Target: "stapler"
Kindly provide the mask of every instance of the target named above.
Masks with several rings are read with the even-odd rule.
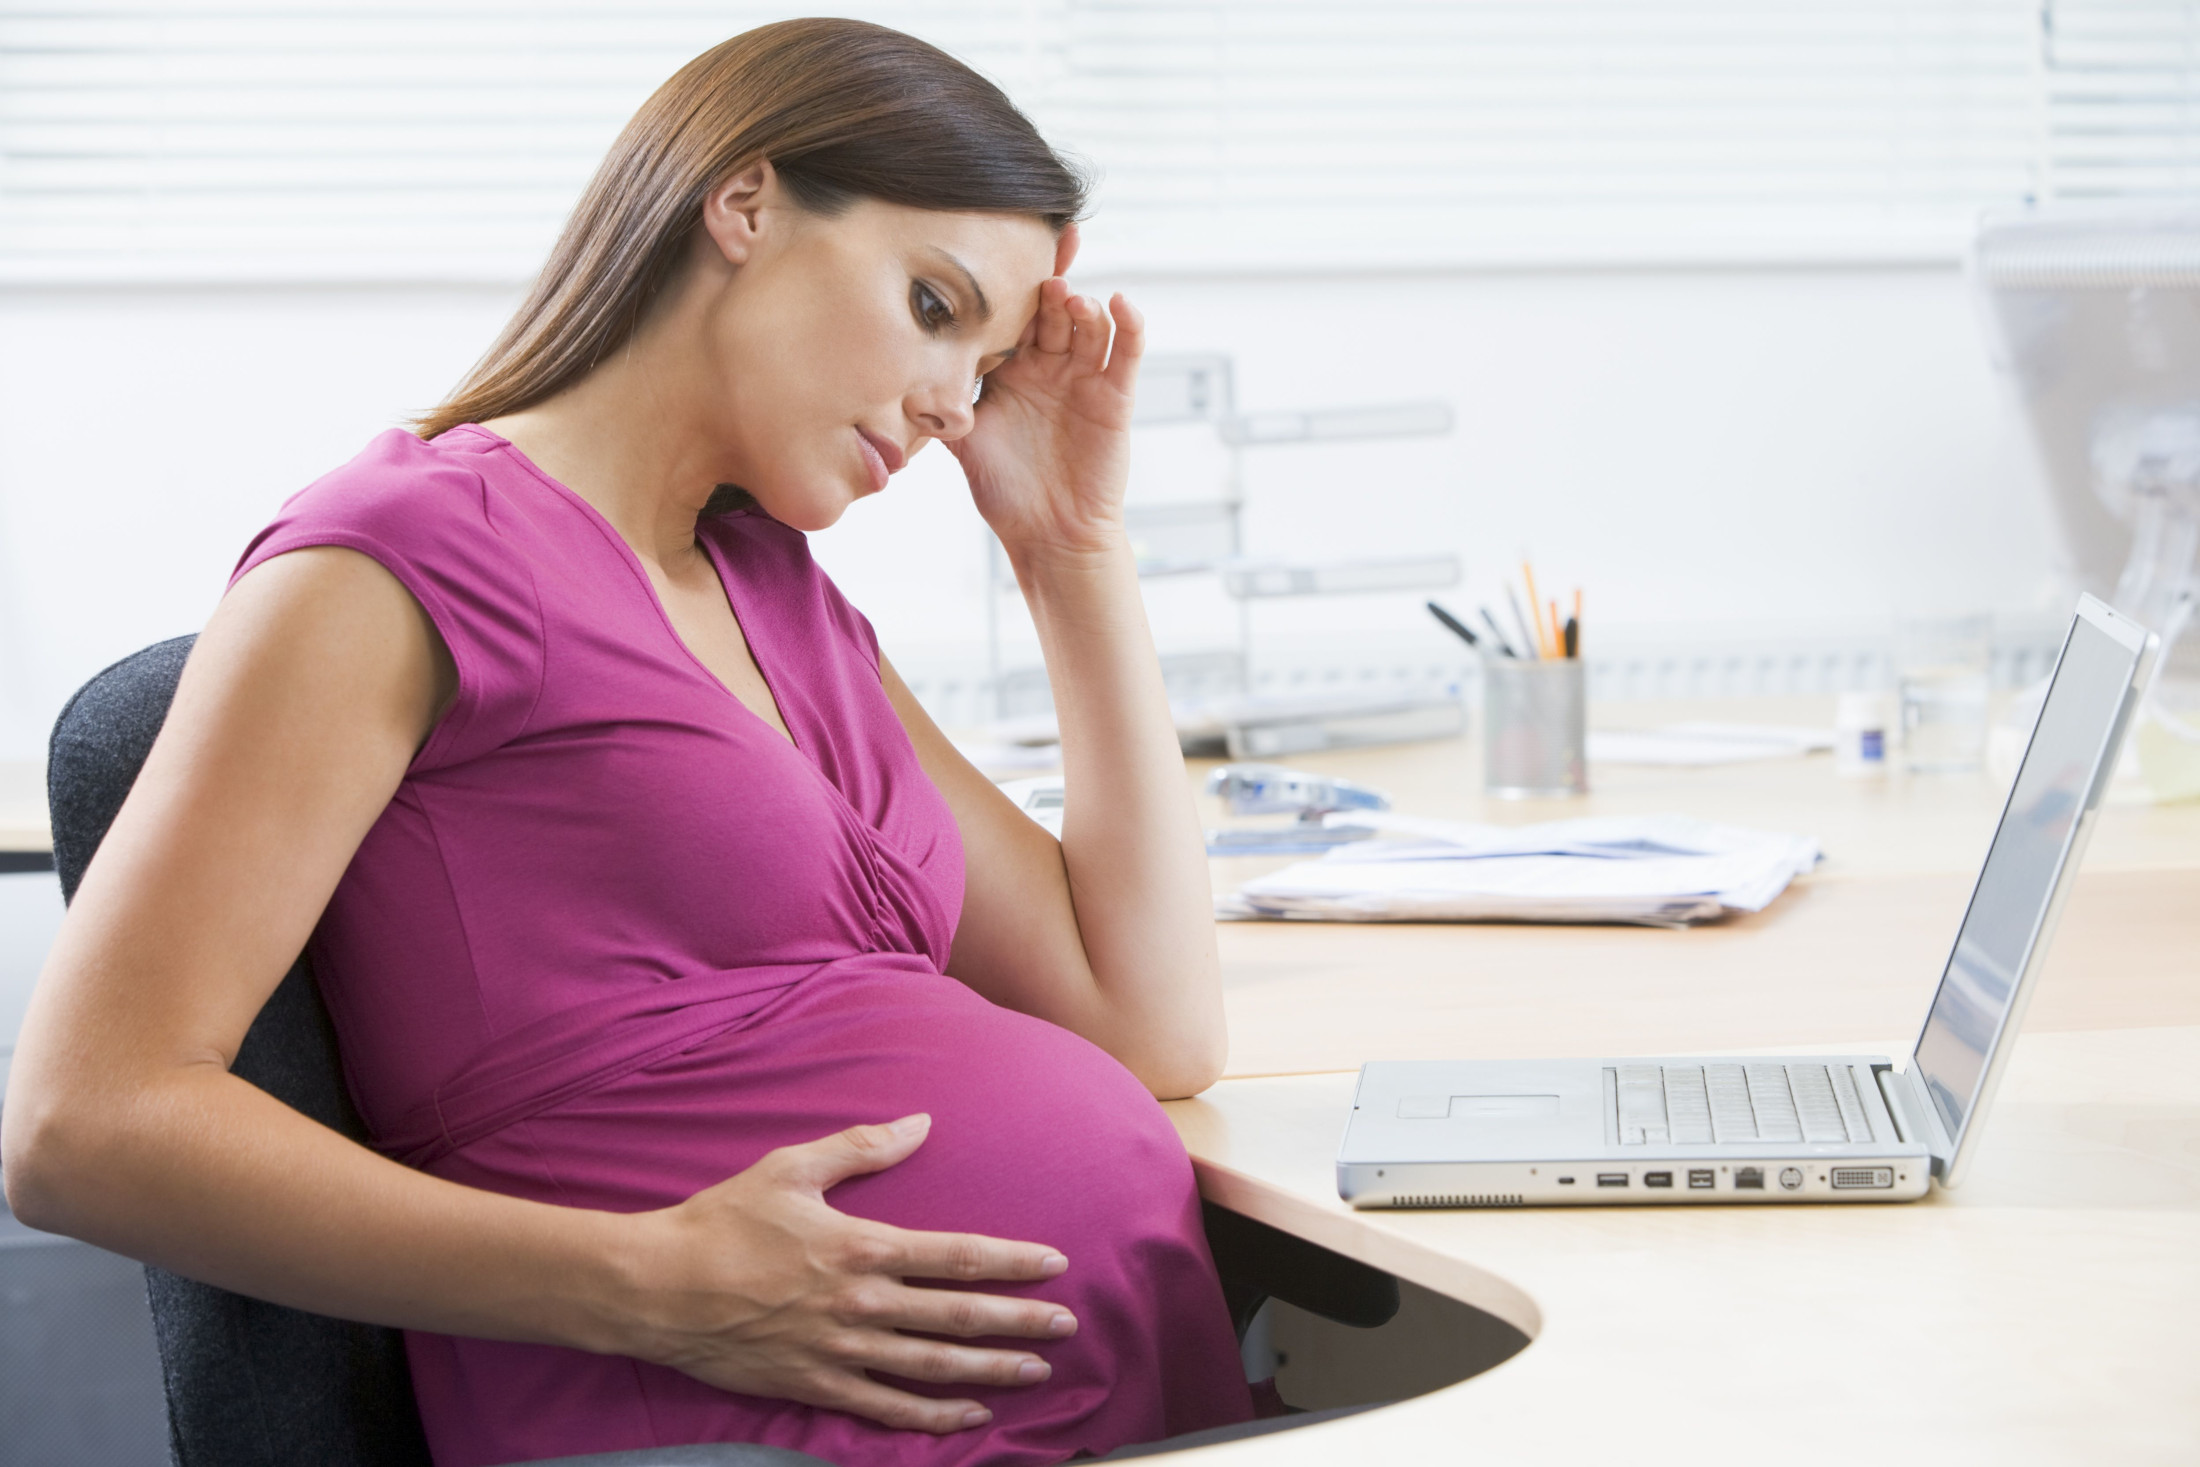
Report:
[[[1263,763],[1230,763],[1212,771],[1205,786],[1206,794],[1222,799],[1225,810],[1234,817],[1294,813],[1298,819],[1285,826],[1219,827],[1206,832],[1209,855],[1252,855],[1320,852],[1377,834],[1368,828],[1327,826],[1324,817],[1333,812],[1349,810],[1388,810],[1391,803],[1382,792],[1349,780]]]

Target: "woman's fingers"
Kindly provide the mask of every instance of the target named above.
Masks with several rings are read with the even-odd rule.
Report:
[[[1076,330],[1070,348],[1072,364],[1079,372],[1100,373],[1107,360],[1111,322],[1091,298],[1079,295],[1072,298],[1069,304],[1070,315]]]
[[[794,1398],[809,1404],[839,1410],[872,1419],[890,1427],[945,1434],[982,1425],[991,1420],[991,1411],[968,1399],[937,1400],[898,1390],[871,1380],[855,1371],[837,1372]]]
[[[1035,1385],[1051,1377],[1051,1366],[1038,1356],[1023,1352],[985,1349],[882,1332],[868,1332],[847,1348],[850,1361],[868,1370],[883,1371],[902,1378],[936,1384],[961,1384],[1008,1387]]]
[[[768,1154],[758,1165],[772,1168],[787,1183],[821,1193],[849,1177],[885,1170],[908,1158],[922,1143],[930,1129],[930,1116],[918,1113],[884,1125],[856,1126],[812,1142],[780,1148]]]
[[[1113,386],[1127,395],[1134,391],[1137,368],[1145,347],[1145,325],[1142,313],[1119,291],[1110,298],[1109,310],[1114,322],[1113,347],[1104,374]]]
[[[1050,1246],[968,1234],[906,1230],[837,1212],[821,1194],[839,1180],[891,1167],[915,1152],[929,1132],[929,1118],[918,1114],[887,1125],[859,1126],[805,1144],[778,1148],[740,1174],[657,1216],[670,1221],[648,1233],[646,1296],[663,1299],[636,1354],[672,1365],[723,1389],[845,1410],[895,1427],[943,1434],[984,1423],[991,1415],[969,1400],[932,1400],[868,1379],[866,1368],[936,1384],[960,1382],[996,1387],[1036,1384],[1050,1369],[1030,1348],[997,1347],[1016,1340],[1059,1341],[1077,1332],[1076,1318],[1057,1303],[976,1292],[968,1286],[982,1280],[1035,1281],[1059,1276],[1069,1263]],[[958,1287],[912,1287],[905,1279],[947,1280]]]
[[[1071,292],[1066,281],[1056,275],[1041,284],[1038,308],[1023,340],[1038,352],[1056,355],[1067,354],[1077,371],[1104,375],[1120,390],[1130,392],[1144,345],[1144,316],[1118,291],[1104,307],[1094,299]]]
[[[1015,1298],[964,1291],[911,1287],[881,1281],[877,1287],[855,1291],[842,1302],[838,1314],[849,1323],[963,1338],[993,1337],[1008,1338],[1062,1339],[1076,1333],[1077,1321],[1067,1308],[1042,1300]]]
[[[1041,284],[1032,345],[1040,352],[1058,354],[1069,351],[1074,333],[1068,305],[1072,298],[1067,282],[1056,275]]]
[[[981,1280],[1032,1281],[1054,1277],[1067,1270],[1067,1259],[1046,1245],[1005,1240],[974,1234],[912,1231],[880,1225],[860,1232],[851,1243],[848,1264],[851,1271],[969,1282]]]

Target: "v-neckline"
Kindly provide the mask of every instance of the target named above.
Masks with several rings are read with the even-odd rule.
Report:
[[[695,537],[713,571],[742,640],[784,728],[784,732],[740,698],[694,651],[672,620],[662,598],[633,547],[600,510],[579,493],[542,469],[510,440],[476,423],[472,427],[489,437],[535,478],[573,503],[624,561],[655,613],[666,634],[703,678],[775,739],[786,744],[816,769],[816,760],[797,733],[753,630],[753,624],[734,589],[733,579],[716,543],[698,527]]]

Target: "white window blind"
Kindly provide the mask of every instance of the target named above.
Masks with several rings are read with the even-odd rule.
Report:
[[[1362,0],[1349,6],[1308,0],[1075,0],[1058,130],[1107,162],[1114,185],[1097,237],[1162,261],[1299,255],[1390,262],[1951,254],[1977,207],[2024,197],[2036,152],[2035,5],[2024,0]]]
[[[0,0],[0,279],[527,280],[539,265],[564,216],[620,127],[652,90],[695,54],[751,25],[815,11],[811,6],[720,0],[250,0],[23,4]],[[860,7],[865,17],[927,36],[999,79],[1020,86],[1036,51],[1026,0],[889,0]]]
[[[2051,0],[2043,15],[2048,94],[2047,193],[2061,200],[2200,197],[2200,4],[2193,0]]]
[[[1978,209],[2036,198],[2195,191],[2196,5],[2185,0],[985,0],[883,1],[848,10],[930,38],[1000,81],[1054,140],[1094,162],[1103,176],[1087,257],[1096,268],[1166,271],[1682,261],[1955,259]],[[526,279],[618,125],[683,60],[744,27],[812,7],[698,0],[380,0],[0,2],[0,279]]]

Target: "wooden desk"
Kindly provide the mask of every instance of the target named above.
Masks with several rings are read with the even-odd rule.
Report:
[[[1819,835],[1829,860],[1761,915],[1690,931],[1414,925],[1226,924],[1221,933],[1232,1034],[1231,1079],[1170,1109],[1210,1198],[1492,1313],[1533,1340],[1496,1370],[1388,1409],[1211,1451],[1216,1461],[1454,1460],[1545,1464],[1766,1451],[1817,1462],[1876,1452],[1939,1462],[2200,1462],[2200,1001],[2200,805],[2107,807],[1968,1185],[1908,1206],[1353,1212],[1336,1199],[1332,1162],[1356,1067],[1365,1058],[1521,1056],[1775,1047],[1903,1053],[1918,1027],[2000,805],[2000,791],[1983,775],[1847,784],[1824,758],[1711,769],[1600,769],[1592,798],[1555,807],[1483,803],[1472,747],[1452,743],[1294,760],[1387,787],[1410,812],[1502,821],[1668,810]],[[1263,867],[1216,862],[1218,886]]]
[[[1445,818],[1513,823],[1579,816],[1673,813],[1818,836],[1827,859],[1763,913],[1681,932],[1652,929],[1376,924],[1226,923],[1219,929],[1231,1025],[1231,1077],[1345,1069],[1374,1058],[1494,1057],[1768,1046],[1915,1035],[1999,812],[2003,789],[1985,774],[1843,780],[1826,756],[1711,768],[1598,767],[1591,797],[1571,802],[1488,801],[1479,790],[1479,751],[1465,740],[1305,757],[1296,763],[1388,789],[1402,811]],[[2105,807],[2028,1025],[2033,1032],[2199,1022],[2200,803],[2164,807],[2132,802],[2118,789]],[[1826,721],[1831,711],[1804,701],[1688,709],[1622,705],[1605,716],[1651,723],[1665,715]],[[1219,891],[1283,861],[1213,861]]]

